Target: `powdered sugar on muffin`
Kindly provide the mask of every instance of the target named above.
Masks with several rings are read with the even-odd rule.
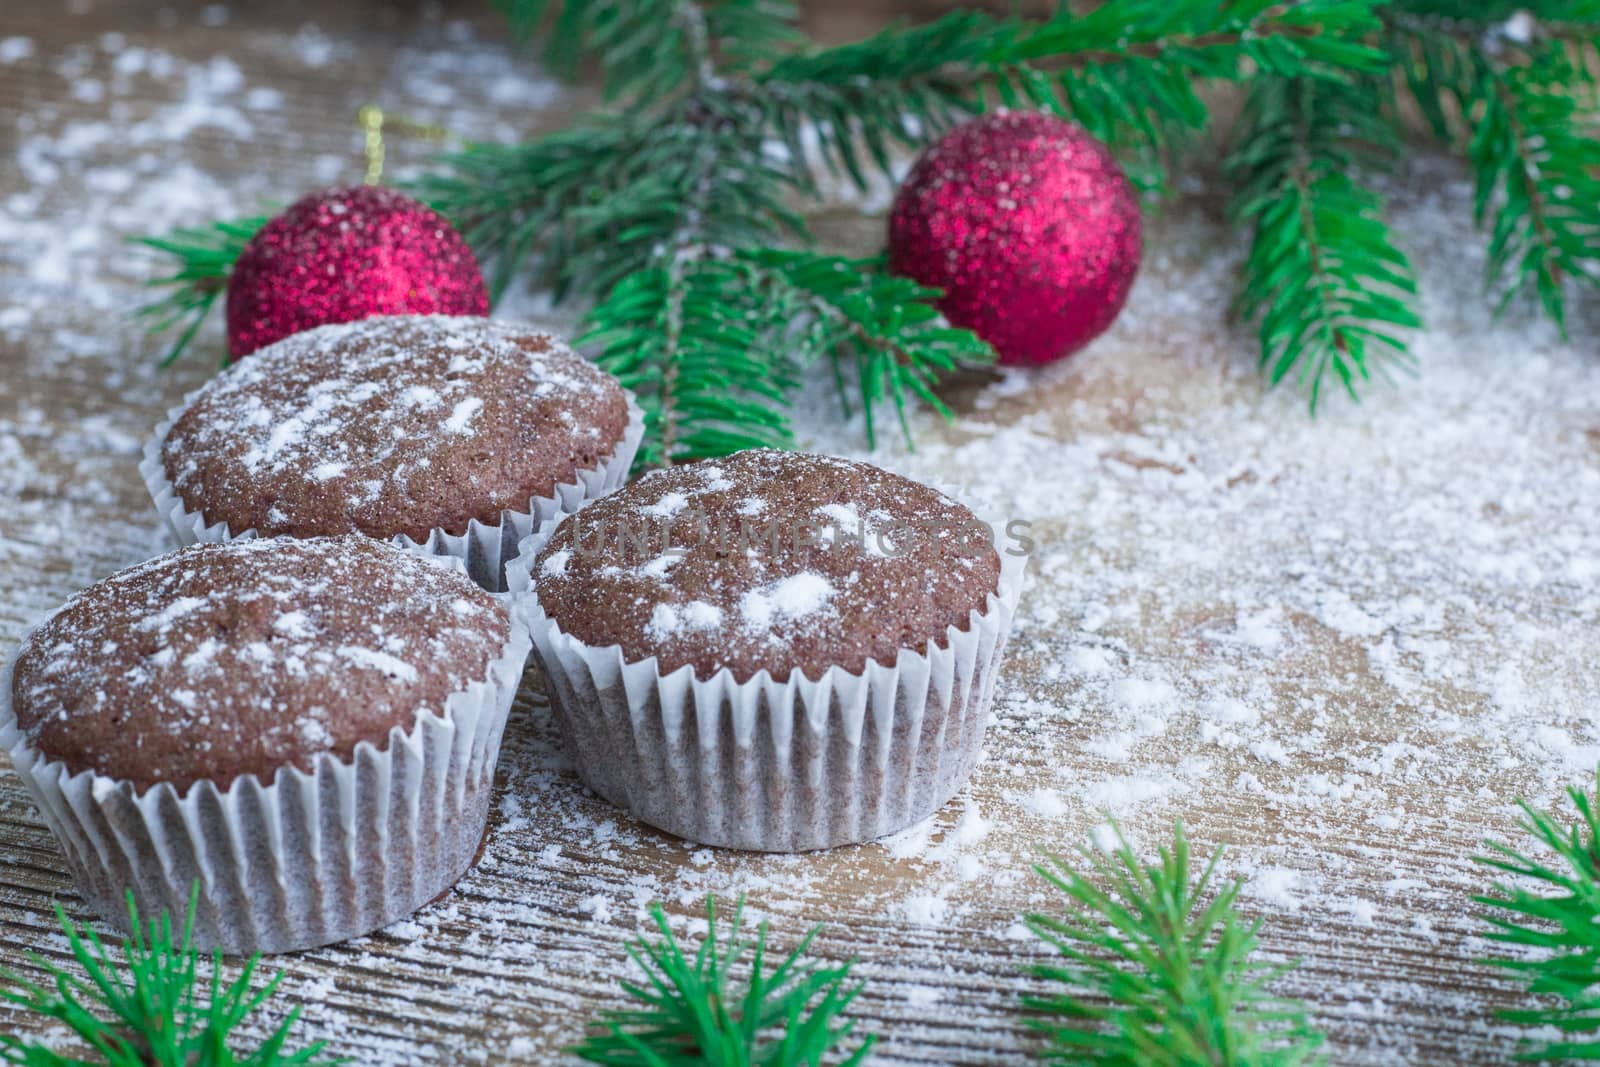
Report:
[[[269,781],[278,767],[310,768],[314,756],[327,751],[347,759],[362,740],[382,747],[393,727],[410,728],[421,713],[443,714],[448,696],[484,678],[511,634],[505,608],[457,570],[366,538],[348,536],[303,541],[280,538],[199,545],[126,569],[80,593],[30,636],[15,666],[12,697],[19,724],[32,745],[76,771],[89,769],[145,787],[165,780],[181,790],[199,780],[223,787],[244,773]]]
[[[532,567],[541,606],[562,629],[590,646],[620,645],[629,661],[655,656],[664,674],[688,663],[704,678],[726,665],[740,681],[764,669],[780,680],[797,667],[813,678],[835,664],[857,672],[870,659],[892,664],[900,648],[920,650],[942,641],[949,626],[963,627],[997,587],[1000,563],[986,527],[965,507],[928,487],[872,466],[830,457],[757,450],[651,473],[562,522]]]
[[[319,327],[264,348],[205,385],[175,422],[160,449],[165,472],[185,506],[234,531],[307,536],[356,532],[385,539],[401,533],[421,542],[435,528],[459,535],[472,519],[494,523],[502,511],[526,510],[532,497],[551,496],[555,486],[599,465],[621,442],[629,419],[623,392],[615,380],[548,335],[517,326],[474,317],[390,316]]]

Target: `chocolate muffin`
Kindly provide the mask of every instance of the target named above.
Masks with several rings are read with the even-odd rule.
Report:
[[[112,921],[124,918],[123,893],[132,888],[143,914],[184,911],[193,880],[202,882],[197,937],[232,951],[284,951],[357,936],[406,915],[454,883],[469,866],[483,832],[499,737],[528,646],[502,601],[475,585],[454,561],[432,560],[370,539],[351,535],[303,540],[272,538],[193,546],[117,573],[80,593],[29,635],[11,667],[0,712],[0,735],[60,840],[87,897]]]
[[[628,661],[654,656],[663,674],[689,664],[702,680],[725,668],[741,683],[763,670],[781,682],[795,669],[814,679],[835,665],[859,674],[869,660],[892,665],[900,650],[944,644],[947,629],[963,627],[997,587],[1001,563],[989,529],[969,509],[935,490],[872,465],[823,456],[754,449],[722,459],[655,471],[561,523],[535,563],[535,578],[543,610],[566,632],[591,646],[618,645]]]
[[[543,546],[510,569],[512,587],[533,589],[523,603],[559,720],[585,783],[645,821],[704,844],[788,851],[859,841],[890,833],[933,812],[960,788],[980,750],[995,673],[1020,584],[1022,559],[997,550],[991,529],[964,506],[935,490],[870,465],[828,457],[758,450],[655,472],[553,525]]]
[[[147,452],[145,475],[160,508],[182,541],[217,540],[246,535],[307,537],[357,532],[382,540],[399,539],[467,560],[474,577],[491,589],[501,588],[500,568],[519,540],[549,516],[619,484],[631,461],[641,423],[617,381],[543,332],[476,317],[389,316],[321,327],[287,337],[228,369],[189,397]]]

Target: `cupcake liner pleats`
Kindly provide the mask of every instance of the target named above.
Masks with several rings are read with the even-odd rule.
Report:
[[[644,434],[644,416],[632,393],[624,390],[630,418],[614,451],[595,468],[578,471],[572,481],[558,484],[551,496],[530,498],[527,510],[501,512],[498,522],[486,523],[473,518],[461,535],[437,527],[420,543],[405,535],[396,535],[390,542],[405,550],[462,559],[472,580],[491,592],[505,591],[505,565],[517,556],[518,545],[546,521],[576,510],[588,501],[605,495],[626,482]],[[224,522],[208,523],[202,511],[190,510],[167,475],[160,451],[172,427],[199,391],[195,391],[170,410],[144,447],[139,471],[161,517],[181,546],[258,537],[256,530],[232,531]]]
[[[620,646],[593,647],[564,632],[541,607],[530,570],[558,520],[550,520],[525,542],[506,576],[546,677],[553,710],[584,785],[644,822],[700,844],[765,851],[796,852],[870,840],[898,831],[931,815],[961,790],[980,754],[1004,647],[1022,587],[1026,560],[999,545],[1001,572],[997,587],[961,628],[954,626],[922,650],[902,649],[892,665],[871,662],[858,674],[833,666],[815,681],[794,670],[786,681],[774,681],[766,670],[741,683],[726,668],[702,681],[689,665],[662,675],[654,658],[626,663]]]
[[[0,750],[6,750],[59,844],[81,893],[106,922],[125,931],[128,917],[126,893],[131,890],[142,917],[168,913],[181,924],[194,885],[199,887],[194,933],[196,947],[233,953],[282,952],[310,948],[364,935],[410,914],[451,887],[472,865],[485,829],[502,734],[531,647],[525,627],[514,619],[509,640],[483,680],[451,695],[442,709],[422,709],[410,729],[395,726],[382,747],[363,741],[347,763],[324,752],[309,771],[281,768],[269,783],[244,775],[224,790],[203,781],[182,792],[163,782],[140,792],[130,783],[87,771],[74,774],[30,745],[19,726],[11,703],[15,651],[0,671]]]

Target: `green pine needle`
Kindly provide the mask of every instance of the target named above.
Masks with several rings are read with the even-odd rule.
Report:
[[[1526,66],[1498,67],[1489,61],[1480,62],[1473,90],[1483,105],[1467,151],[1477,179],[1475,214],[1480,223],[1489,223],[1488,287],[1500,295],[1497,307],[1504,308],[1513,297],[1531,290],[1565,337],[1566,321],[1563,281],[1569,278],[1595,283],[1600,239],[1600,144],[1580,120],[1580,96],[1570,90],[1577,77],[1567,49],[1558,42],[1545,42],[1532,49]]]
[[[300,1011],[295,1007],[269,1037],[246,1052],[237,1048],[236,1030],[278,993],[282,973],[253,990],[260,955],[250,957],[232,982],[224,982],[221,953],[211,956],[209,973],[201,973],[200,953],[190,945],[199,886],[195,889],[181,937],[175,942],[170,915],[142,924],[130,892],[128,900],[131,935],[123,941],[120,965],[93,929],[76,927],[57,903],[55,912],[83,977],[77,975],[34,953],[28,958],[48,975],[44,984],[2,968],[0,978],[15,988],[0,988],[0,999],[61,1023],[99,1058],[86,1060],[69,1057],[16,1036],[0,1033],[0,1062],[35,1067],[246,1067],[320,1067],[349,1061],[324,1058],[322,1041],[292,1053],[284,1049]]]
[[[805,366],[822,357],[829,360],[844,413],[850,413],[848,380],[853,378],[862,408],[869,447],[877,447],[876,414],[881,403],[892,404],[906,445],[913,443],[906,412],[913,397],[947,418],[952,413],[935,391],[940,376],[957,369],[987,365],[995,360],[993,349],[973,332],[949,325],[934,307],[942,291],[888,273],[884,258],[860,259],[801,252],[768,251],[749,254],[748,259],[763,269],[766,293],[776,311],[770,346]]]
[[[773,358],[767,336],[771,321],[759,319],[751,273],[742,264],[703,257],[636,272],[623,279],[588,316],[588,330],[578,341],[597,349],[597,362],[634,391],[646,413],[646,435],[638,462],[646,466],[725,454],[749,447],[786,447],[793,443],[784,401],[799,386],[788,363]]]
[[[1175,3],[1165,0],[1116,0],[1075,18],[1063,4],[1061,13],[1026,42],[1023,55],[1047,55],[1065,60],[1060,80],[1062,111],[1133,160],[1133,176],[1149,188],[1164,184],[1163,159],[1209,123],[1208,108],[1198,90],[1206,81],[1283,76],[1338,78],[1381,69],[1384,55],[1365,40],[1379,25],[1373,10],[1383,0],[1303,0],[1289,5],[1246,0],[1209,4]]]
[[[1308,393],[1313,412],[1330,377],[1353,398],[1359,398],[1359,387],[1390,368],[1412,369],[1405,335],[1422,325],[1415,310],[1416,286],[1410,265],[1395,245],[1383,215],[1383,198],[1359,182],[1359,166],[1385,163],[1399,152],[1395,136],[1381,113],[1382,96],[1371,82],[1341,82],[1328,79],[1264,77],[1255,83],[1247,102],[1240,141],[1228,160],[1228,174],[1235,186],[1234,215],[1254,228],[1237,307],[1247,319],[1259,316],[1260,361],[1273,385],[1294,373]]]
[[[842,407],[848,415],[852,395],[861,402],[869,445],[877,442],[877,412],[891,404],[909,445],[908,405],[916,398],[948,418],[950,411],[934,390],[942,373],[993,362],[993,349],[969,331],[948,326],[933,305],[940,292],[887,273],[882,259],[856,259],[768,249],[722,259],[702,255],[628,276],[587,316],[588,330],[579,341],[597,349],[597,361],[637,394],[646,414],[647,434],[639,463],[649,465],[720,455],[745,447],[788,447],[793,439],[786,410],[808,367],[823,359],[829,360]]]
[[[1590,0],[1547,0],[1538,4],[1468,3],[1445,0],[1399,0],[1387,14],[1386,37],[1393,67],[1437,137],[1466,154],[1475,180],[1474,218],[1489,231],[1486,284],[1499,312],[1520,296],[1532,295],[1565,337],[1568,282],[1600,283],[1600,144],[1593,136],[1597,102],[1589,58],[1600,32],[1600,4]],[[1511,39],[1504,20],[1518,14],[1530,20],[1527,39]]]
[[[938,132],[994,104],[1047,110],[1076,120],[1097,137],[1125,150],[1139,184],[1153,188],[1164,182],[1160,158],[1208,122],[1208,111],[1197,84],[1209,79],[1241,79],[1249,70],[1313,72],[1380,69],[1385,55],[1361,40],[1378,27],[1371,0],[1306,0],[1293,6],[1244,0],[1217,3],[1192,0],[1110,0],[1081,15],[1062,4],[1054,18],[1038,23],[959,10],[924,26],[890,28],[862,42],[785,57],[757,77],[771,98],[778,135],[798,159],[805,154],[799,131],[808,119],[819,137],[822,162],[863,184],[867,160],[883,170],[891,144],[919,146]]]
[[[607,177],[619,173],[623,161],[638,155],[643,133],[633,124],[612,117],[595,119],[518,145],[473,144],[442,157],[437,168],[409,183],[405,188],[451,220],[474,250],[484,271],[492,297],[497,301],[513,280],[522,275],[553,288],[558,300],[567,296],[574,280],[570,260],[577,252],[574,214],[586,206],[604,203],[617,186]]]
[[[134,314],[147,322],[147,329],[152,335],[178,329],[178,336],[161,361],[162,366],[170,365],[186,351],[218,297],[225,291],[231,271],[245,245],[267,221],[266,215],[241,220],[217,222],[201,227],[180,229],[162,237],[131,237],[131,243],[148,248],[176,260],[171,272],[146,282],[149,287],[171,290],[167,295],[140,307]]]
[[[576,76],[582,59],[595,58],[604,74],[607,100],[637,97],[653,100],[671,96],[689,82],[710,76],[713,56],[729,69],[742,70],[802,43],[797,10],[788,0],[632,0],[624,4],[594,0],[566,0],[557,6],[548,0],[496,0],[517,39],[525,41],[541,31],[545,36],[544,58],[547,65],[566,78]]]
[[[1559,1039],[1526,1045],[1521,1054],[1529,1060],[1600,1060],[1600,815],[1594,798],[1577,787],[1567,792],[1579,820],[1568,826],[1520,801],[1523,830],[1556,856],[1554,862],[1532,859],[1516,848],[1489,841],[1493,855],[1477,858],[1482,863],[1519,881],[1494,883],[1493,894],[1474,898],[1493,910],[1485,915],[1488,939],[1523,951],[1484,961],[1514,974],[1530,995],[1544,999],[1548,1006],[1506,1011],[1501,1016],[1514,1023],[1534,1027],[1553,1027],[1565,1035]]]
[[[862,1064],[876,1040],[869,1036],[848,1051],[856,1024],[843,1016],[863,986],[849,981],[850,964],[822,965],[805,957],[820,927],[812,930],[774,967],[768,969],[767,927],[763,922],[752,939],[742,924],[742,899],[727,920],[720,917],[713,897],[706,902],[707,934],[692,956],[673,933],[659,904],[650,907],[659,938],[630,941],[626,952],[644,973],[644,981],[624,981],[621,988],[637,1006],[605,1011],[582,1042],[570,1051],[584,1060],[613,1067],[669,1067],[699,1065],[706,1067],[817,1067],[829,1053],[846,1067]]]
[[[1029,973],[1064,985],[1063,992],[1024,1001],[1038,1015],[1028,1022],[1049,1041],[1041,1056],[1049,1063],[1114,1067],[1291,1067],[1324,1062],[1319,1050],[1324,1038],[1298,1002],[1271,994],[1269,986],[1292,967],[1257,962],[1259,921],[1246,921],[1235,907],[1242,881],[1212,889],[1220,847],[1196,878],[1191,876],[1189,846],[1181,825],[1153,864],[1139,859],[1114,821],[1116,848],[1108,853],[1085,844],[1075,865],[1054,856],[1034,869],[1066,897],[1064,914],[1028,914],[1026,925],[1061,955],[1061,961],[1027,967]]]

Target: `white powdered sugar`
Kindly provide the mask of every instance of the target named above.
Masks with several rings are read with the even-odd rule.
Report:
[[[653,503],[641,506],[638,511],[645,516],[664,519],[672,517],[682,512],[689,504],[689,498],[684,492],[666,492]]]
[[[337,655],[355,665],[376,671],[405,682],[415,682],[419,676],[416,666],[387,652],[360,646],[342,645],[336,649]]]
[[[770,633],[777,624],[804,625],[826,614],[836,590],[832,583],[822,575],[810,572],[804,572],[779,579],[743,593],[738,601],[742,627],[757,633]]]
[[[272,626],[274,631],[294,639],[306,640],[316,635],[316,628],[303,610],[291,610],[280,613],[273,621]]]
[[[466,434],[470,432],[469,428],[474,417],[483,408],[483,400],[478,397],[469,397],[457,402],[450,415],[443,424],[445,432],[460,434]]]
[[[147,730],[179,735],[203,726],[207,737],[242,739],[246,733],[300,735],[302,707],[291,694],[320,692],[373,675],[409,687],[427,674],[446,693],[480,679],[505,629],[484,599],[466,614],[455,609],[471,580],[439,564],[359,537],[307,541],[264,539],[198,546],[124,570],[79,594],[33,636],[19,661],[19,718],[43,724],[55,718],[116,721],[137,745]],[[367,688],[364,701],[382,689]]]
[[[664,640],[679,637],[688,632],[716,628],[722,624],[725,612],[719,607],[704,601],[691,601],[684,604],[656,604],[646,627],[650,635],[658,640]]]
[[[882,509],[873,509],[865,516],[856,508],[848,504],[835,502],[817,509],[817,515],[827,525],[820,535],[825,542],[840,545],[853,545],[870,557],[887,558],[897,547],[894,517]],[[970,560],[955,560],[956,563],[970,563]],[[904,531],[900,531],[900,537],[904,538]]]
[[[542,412],[560,422],[567,406],[611,389],[605,378],[554,338],[516,326],[475,317],[428,316],[376,318],[308,330],[253,354],[207,384],[190,406],[201,415],[178,421],[164,448],[165,462],[179,493],[196,492],[204,475],[202,465],[223,462],[238,468],[237,479],[255,480],[297,472],[312,483],[339,482],[351,505],[371,504],[386,489],[404,496],[433,463],[438,442],[505,430],[505,421],[532,422]],[[562,423],[573,436],[599,438],[597,425],[576,426],[569,417]],[[500,412],[496,425],[487,424],[486,406]]]
[[[660,555],[638,567],[636,572],[643,576],[664,581],[668,578],[674,566],[682,559],[681,555],[668,552]]]

